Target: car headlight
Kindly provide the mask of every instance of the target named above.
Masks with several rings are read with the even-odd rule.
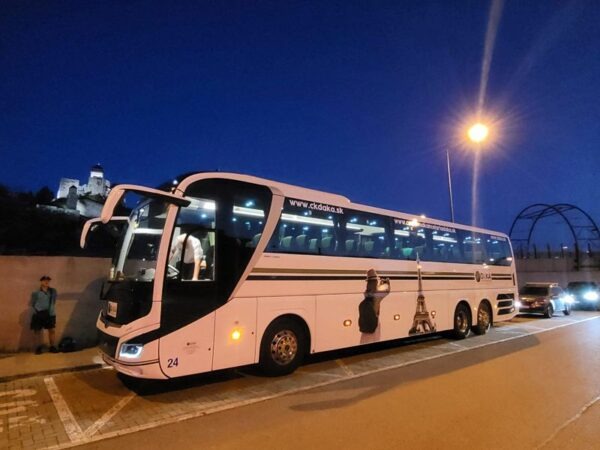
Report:
[[[599,298],[599,296],[598,292],[594,291],[587,291],[583,296],[585,300],[590,301],[597,301]]]
[[[136,344],[126,343],[121,345],[119,356],[120,358],[131,359],[135,359],[140,357],[142,353],[143,349],[143,344]]]
[[[575,298],[571,295],[568,294],[563,296],[563,301],[570,304],[575,302]]]
[[[517,300],[516,300],[514,304],[514,305],[516,308],[520,308],[522,305],[521,301]]]

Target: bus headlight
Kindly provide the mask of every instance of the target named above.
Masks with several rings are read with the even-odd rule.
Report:
[[[136,359],[140,357],[142,353],[143,348],[143,344],[137,344],[125,343],[121,345],[119,354],[119,358],[132,359]]]
[[[588,291],[583,296],[585,300],[590,301],[597,301],[599,298],[598,292],[594,291]]]

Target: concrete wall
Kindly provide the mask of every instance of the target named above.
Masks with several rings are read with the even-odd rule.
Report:
[[[102,282],[108,273],[111,260],[102,258],[0,256],[0,351],[7,352],[33,349],[34,345],[33,333],[29,328],[32,311],[30,305],[31,292],[39,288],[39,278],[45,274],[50,275],[52,279],[51,286],[57,289],[58,294],[56,306],[57,320],[56,334],[58,343],[63,336],[74,337],[80,346],[92,346],[96,344],[96,321],[100,307],[99,294]],[[47,333],[44,331],[44,339],[47,344]]]
[[[0,352],[26,350],[32,350],[34,346],[33,334],[30,330],[31,309],[29,305],[31,292],[39,288],[39,278],[46,273],[52,277],[51,285],[57,289],[58,297],[56,306],[57,316],[57,342],[64,336],[74,337],[80,346],[92,346],[96,344],[96,321],[100,306],[99,295],[102,284],[110,267],[110,260],[103,258],[0,256]],[[573,270],[574,262],[569,259],[517,259],[518,282],[520,287],[527,282],[544,281],[556,281],[565,287],[569,281],[595,281],[600,283],[600,269],[588,268],[577,271]],[[47,341],[47,332],[43,336]]]
[[[583,267],[579,270],[574,270],[575,264],[574,260],[570,258],[564,259],[517,259],[516,262],[518,281],[520,287],[529,282],[557,282],[564,287],[571,281],[594,281],[600,284],[600,270],[596,267]]]

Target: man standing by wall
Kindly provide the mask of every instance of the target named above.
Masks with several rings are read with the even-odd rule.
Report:
[[[58,351],[55,345],[55,329],[56,321],[55,306],[57,293],[55,289],[50,286],[51,278],[47,275],[40,277],[40,286],[39,290],[33,292],[31,296],[31,305],[33,309],[33,315],[31,321],[31,329],[35,332],[36,347],[35,354],[42,354],[42,329],[47,329],[49,338],[50,352],[57,353]]]

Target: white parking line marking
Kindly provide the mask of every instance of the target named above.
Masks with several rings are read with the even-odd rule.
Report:
[[[85,431],[84,435],[87,439],[92,436],[120,411],[136,396],[135,393],[131,393],[123,398]]]
[[[447,344],[450,346],[458,348],[462,350],[466,349],[467,347],[454,342],[448,342]]]
[[[229,403],[213,403],[199,405],[198,410],[177,416],[151,422],[140,425],[90,437],[82,437],[78,441],[47,447],[46,450],[60,450],[119,436],[133,433],[209,415],[220,412],[237,408],[307,391],[345,381],[349,381],[385,371],[413,365],[424,362],[500,343],[507,342],[526,337],[593,320],[599,319],[600,315],[583,319],[575,323],[567,323],[558,325],[552,328],[542,329],[538,328],[529,333],[516,335],[493,341],[486,342],[468,347],[457,346],[455,351],[443,353],[373,369],[344,377],[338,377],[322,381],[309,385],[273,393],[262,396]]]
[[[572,423],[578,419],[593,405],[600,400],[600,395],[598,395],[589,402],[583,406],[581,410],[555,430],[555,432],[549,436],[546,440],[539,445],[536,449],[537,450],[542,448],[548,444],[564,429]]]
[[[342,368],[346,375],[351,376],[355,375],[354,374],[354,372],[340,359],[336,359],[335,362],[336,362],[338,366]]]
[[[83,435],[81,428],[75,419],[65,400],[60,393],[52,377],[46,377],[44,380],[60,419],[71,442],[80,441]]]

